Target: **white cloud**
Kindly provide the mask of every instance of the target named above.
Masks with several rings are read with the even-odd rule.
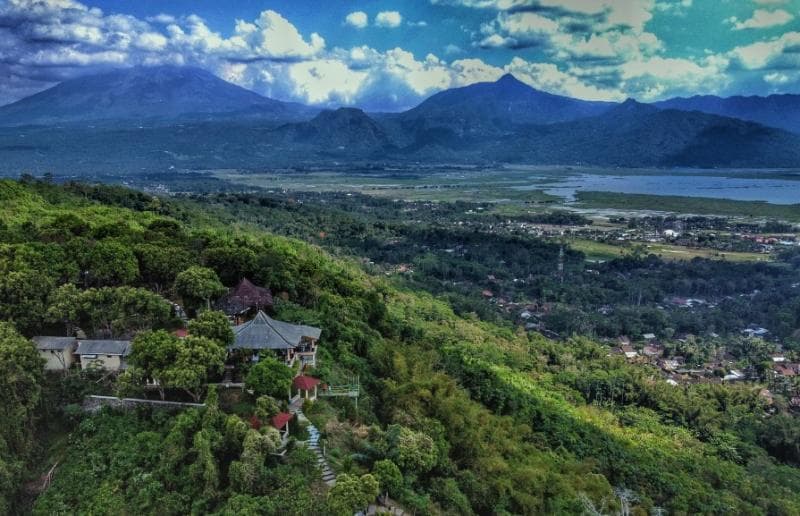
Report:
[[[291,81],[295,98],[314,104],[320,104],[333,102],[347,105],[355,103],[358,94],[369,75],[367,71],[357,71],[349,69],[346,64],[341,61],[333,59],[323,59],[292,64],[288,68],[288,79]]]
[[[793,20],[794,16],[788,12],[782,9],[772,10],[760,9],[756,9],[751,17],[744,21],[738,21],[735,16],[728,19],[733,25],[734,30],[755,29],[760,29],[784,25]]]
[[[559,70],[557,66],[551,63],[543,63],[529,62],[516,56],[504,69],[507,72],[511,73],[520,80],[537,89],[552,93],[590,100],[621,100],[625,97],[619,90],[600,88],[587,83],[572,74]]]
[[[240,47],[240,41],[245,41],[247,51],[253,52],[256,57],[279,59],[307,59],[318,55],[325,47],[324,39],[316,33],[311,34],[309,41],[305,40],[295,26],[278,13],[272,10],[267,10],[262,12],[257,20],[252,24],[239,21],[236,26],[235,35],[226,42],[234,48]]]
[[[166,25],[174,23],[177,21],[175,17],[171,15],[163,13],[158,14],[158,15],[146,18],[147,22],[161,24]]]
[[[737,47],[727,53],[728,57],[741,67],[748,70],[779,68],[800,68],[800,32],[791,31],[783,34],[779,37],[766,41],[761,41]]]
[[[345,18],[345,23],[351,26],[359,29],[364,28],[368,25],[368,16],[365,12],[361,11],[356,11],[348,14]]]
[[[391,28],[395,28],[399,26],[402,22],[402,15],[397,11],[382,11],[377,14],[375,18],[375,22],[377,26],[382,27]]]

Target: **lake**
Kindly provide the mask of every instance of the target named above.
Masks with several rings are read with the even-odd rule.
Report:
[[[555,179],[551,176],[531,176],[535,184],[513,187],[522,190],[543,190],[547,193],[573,200],[577,191],[596,191],[638,194],[702,197],[749,201],[764,201],[775,204],[800,204],[800,181],[789,179],[711,176],[703,175],[603,175],[582,173]]]

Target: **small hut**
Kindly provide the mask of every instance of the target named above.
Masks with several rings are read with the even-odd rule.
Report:
[[[273,306],[273,297],[269,288],[258,286],[245,278],[241,280],[237,286],[233,288],[223,297],[218,300],[215,304],[215,309],[222,311],[236,322],[240,322],[242,318],[252,311],[271,310]]]

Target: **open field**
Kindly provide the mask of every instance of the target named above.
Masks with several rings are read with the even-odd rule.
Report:
[[[567,244],[572,248],[583,252],[589,260],[607,260],[623,256],[632,253],[636,246],[642,246],[645,252],[649,254],[654,254],[666,260],[672,261],[677,260],[690,260],[694,258],[703,258],[736,262],[770,261],[770,256],[762,253],[722,252],[712,249],[702,249],[664,244],[655,244],[635,242],[629,242],[624,245],[613,245],[591,240],[577,239],[570,239]]]

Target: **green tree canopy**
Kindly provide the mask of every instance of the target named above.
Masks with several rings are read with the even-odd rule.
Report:
[[[36,410],[41,398],[41,386],[43,378],[43,361],[32,342],[21,336],[12,325],[0,321],[0,410],[0,513],[4,514],[11,513],[10,507],[19,482],[24,472],[24,460],[29,457],[34,443],[32,428]]]
[[[372,474],[380,484],[380,490],[387,493],[391,496],[398,496],[403,488],[403,477],[401,471],[395,463],[388,459],[375,462],[372,469]]]
[[[207,338],[190,336],[183,340],[163,330],[140,333],[134,340],[129,362],[136,368],[141,369],[140,373],[157,381],[162,400],[165,396],[165,388],[182,389],[191,395],[194,400],[200,400],[206,383],[210,374],[221,372],[224,365],[225,351],[221,345]]]
[[[222,295],[226,292],[226,288],[220,281],[217,275],[212,269],[197,266],[193,266],[177,274],[175,282],[175,288],[177,292],[183,299],[187,307],[196,309],[204,305],[210,307],[210,300],[214,297]]]
[[[271,396],[275,398],[282,399],[288,395],[290,387],[294,374],[291,369],[274,357],[270,356],[262,356],[259,362],[252,367],[247,375],[245,382],[248,389],[252,389],[257,396],[264,395]]]
[[[195,336],[206,337],[215,341],[226,347],[232,345],[234,341],[234,334],[230,322],[227,317],[223,312],[210,310],[204,310],[194,319],[188,323],[188,329],[191,334]]]
[[[430,471],[437,462],[437,450],[431,437],[425,434],[400,425],[391,425],[387,432],[387,442],[391,459],[405,471],[418,474]]]
[[[88,253],[86,266],[89,280],[92,284],[104,286],[125,284],[133,282],[139,275],[138,263],[132,250],[123,243],[113,240],[104,240],[97,243]]]
[[[343,474],[337,477],[336,484],[329,490],[327,501],[330,512],[336,516],[350,516],[357,511],[366,509],[369,504],[376,498],[379,492],[379,484],[373,475],[367,474],[360,477],[348,474]]]

